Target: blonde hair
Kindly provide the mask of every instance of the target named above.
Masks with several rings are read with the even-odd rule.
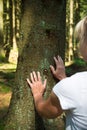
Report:
[[[85,17],[81,20],[81,21],[77,23],[75,30],[76,39],[77,37],[81,45],[83,44],[87,44],[87,16]]]

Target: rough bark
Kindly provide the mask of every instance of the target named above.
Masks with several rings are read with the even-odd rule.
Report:
[[[54,64],[53,58],[54,54],[55,56],[59,54],[61,55],[64,60],[65,48],[65,0],[56,0],[52,1],[48,0],[27,0],[23,2],[23,14],[21,24],[21,30],[20,35],[21,33],[20,41],[18,44],[19,51],[19,55],[17,69],[15,81],[15,86],[14,86],[12,98],[7,118],[7,123],[5,127],[5,130],[59,130],[57,129],[62,130],[61,123],[58,123],[58,119],[50,119],[52,120],[43,119],[39,116],[35,110],[33,99],[30,88],[28,86],[26,82],[26,78],[28,77],[30,72],[33,70],[37,71],[39,70],[40,71],[42,76],[47,78],[48,82],[47,85],[47,89],[45,94],[45,98],[47,98],[52,88],[56,82],[54,78],[53,78],[49,68],[50,64]]]

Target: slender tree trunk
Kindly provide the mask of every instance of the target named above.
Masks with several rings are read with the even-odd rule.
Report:
[[[70,0],[70,26],[69,30],[70,28],[69,33],[69,51],[68,58],[69,56],[68,61],[69,62],[71,62],[73,59],[73,4],[74,4],[73,0]]]
[[[78,22],[79,22],[81,18],[80,13],[80,7],[81,9],[80,4],[80,0],[76,0],[74,6],[74,28]],[[78,50],[78,44],[75,38],[74,39],[74,48],[73,46],[74,50],[74,58],[78,58],[79,57]]]
[[[4,52],[2,46],[3,48],[3,1],[1,0],[0,3],[0,56],[1,56],[5,55],[2,53]]]
[[[60,124],[64,122],[59,123],[58,118],[54,119],[55,120],[51,119],[50,120],[46,119],[40,117],[35,110],[33,99],[30,88],[28,86],[26,82],[26,78],[28,77],[30,72],[34,70],[36,71],[40,71],[42,76],[43,76],[43,80],[46,77],[48,81],[47,85],[47,89],[44,98],[47,98],[56,82],[53,78],[49,68],[50,64],[54,64],[53,57],[55,55],[61,55],[64,60],[65,50],[65,0],[56,0],[52,1],[48,0],[25,0],[27,1],[23,1],[23,14],[21,23],[20,42],[17,44],[19,49],[19,53],[17,69],[15,81],[15,86],[14,86],[12,98],[8,114],[6,123],[5,130],[59,130],[63,130],[63,125],[62,128]]]
[[[3,31],[4,35],[3,40],[4,38],[4,47],[6,47],[7,41],[8,37],[7,39],[8,35],[8,30],[7,32],[8,28],[8,23],[7,10],[7,0],[3,1]]]
[[[12,17],[13,12],[12,14],[13,8],[12,10],[13,7],[12,0],[5,0],[7,1],[3,1],[4,11],[4,16],[3,14],[4,17],[4,21],[3,19],[4,23],[4,42],[5,56],[7,60],[8,62],[9,60],[9,56],[11,48],[13,45],[13,15]]]

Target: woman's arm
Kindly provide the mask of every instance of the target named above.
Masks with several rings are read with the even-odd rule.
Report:
[[[34,101],[36,109],[41,116],[48,118],[54,118],[58,116],[63,112],[61,108],[60,103],[56,95],[52,92],[51,93],[48,99],[46,100],[44,100],[43,95],[46,88],[46,79],[43,84],[42,82],[41,77],[40,75],[40,72],[37,73],[37,74],[34,72],[33,71],[30,75],[30,79],[27,79],[27,81],[31,89],[34,99]]]
[[[44,117],[47,118],[51,119],[49,118],[55,118],[61,115],[63,111],[60,105],[60,103],[58,99],[54,93],[52,91],[48,99],[46,100],[43,99],[43,97],[39,97],[39,101],[40,101],[38,104],[36,100],[35,104],[36,108],[39,114]]]

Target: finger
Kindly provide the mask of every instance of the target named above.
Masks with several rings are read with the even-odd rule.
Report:
[[[45,79],[44,82],[43,87],[44,85],[44,89],[46,89],[47,79]]]
[[[50,64],[50,68],[53,74],[55,73],[55,68],[51,65]]]
[[[30,77],[33,84],[34,82],[34,80],[33,73],[30,73]]]
[[[41,76],[39,70],[37,73],[38,76],[38,80],[41,81]]]
[[[63,61],[61,57],[59,55],[58,57],[58,61],[63,64]]]
[[[31,88],[32,88],[32,84],[28,78],[27,77],[27,82],[30,87]]]
[[[58,65],[58,60],[55,56],[54,59],[56,66]]]
[[[37,81],[37,76],[34,70],[33,73],[34,81]]]

